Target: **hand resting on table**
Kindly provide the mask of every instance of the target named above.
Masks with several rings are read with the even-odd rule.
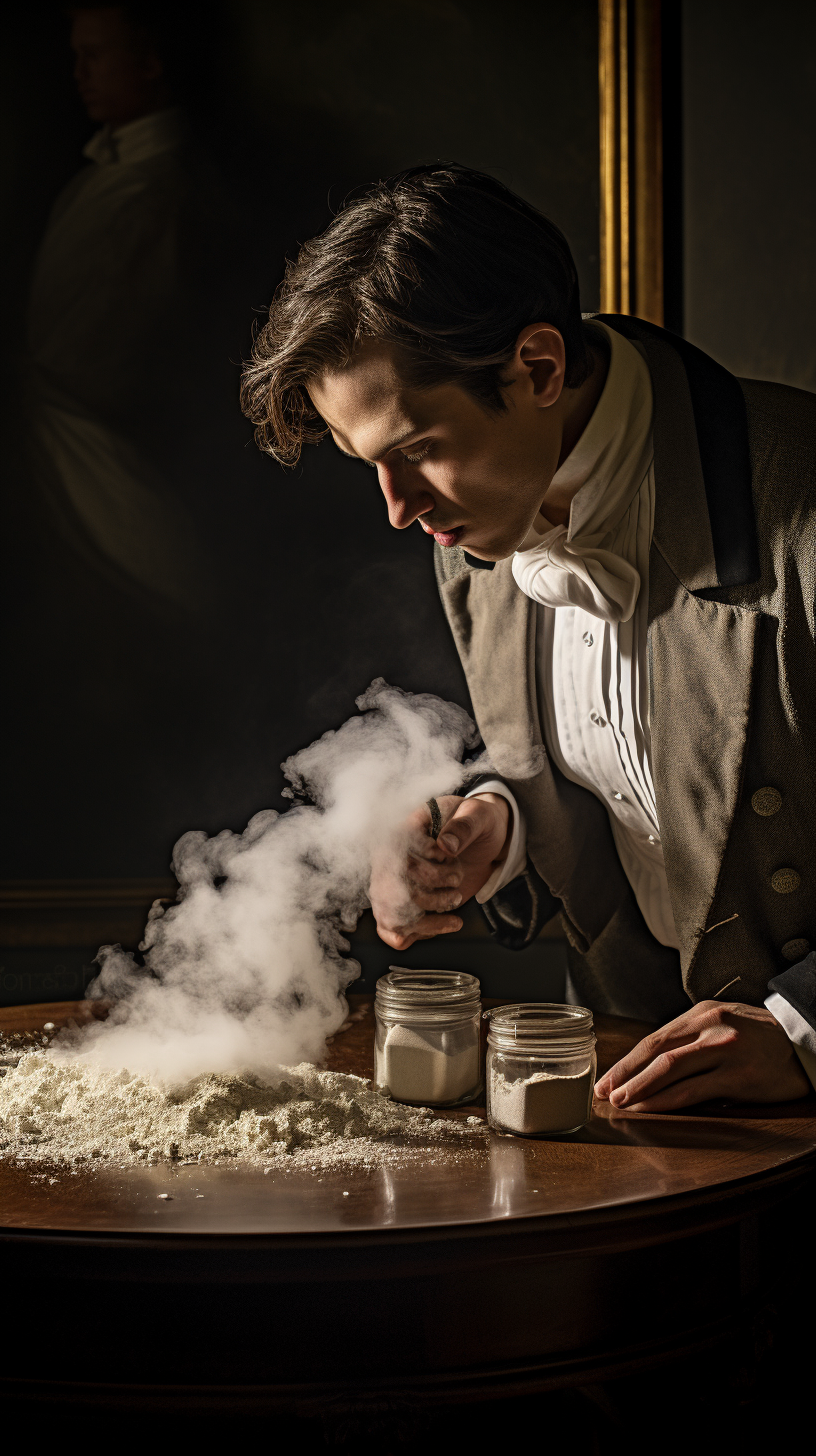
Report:
[[[647,1037],[597,1081],[595,1096],[615,1107],[640,1112],[670,1112],[712,1099],[758,1102],[789,1101],[808,1094],[811,1085],[783,1028],[765,1007],[706,999]]]

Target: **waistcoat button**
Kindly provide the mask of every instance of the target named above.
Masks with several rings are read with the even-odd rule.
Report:
[[[781,953],[786,960],[793,962],[803,959],[810,952],[810,944],[808,940],[804,938],[796,938],[788,941],[781,948]]]
[[[776,871],[771,878],[771,886],[777,893],[788,894],[798,889],[801,883],[801,875],[794,869],[787,866]]]
[[[779,791],[772,787],[767,786],[760,788],[754,792],[751,798],[751,806],[758,815],[765,817],[773,816],[780,810],[782,803],[782,797]]]

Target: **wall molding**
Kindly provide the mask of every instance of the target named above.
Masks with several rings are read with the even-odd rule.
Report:
[[[8,949],[72,949],[95,952],[100,945],[118,943],[134,948],[142,938],[147,913],[156,899],[174,899],[178,883],[171,877],[157,878],[58,879],[27,879],[0,881],[0,947]],[[490,938],[488,927],[474,901],[462,908],[463,928],[454,939],[484,941]],[[378,942],[374,920],[368,910],[362,917],[352,939],[356,942]],[[540,939],[563,939],[563,931],[557,917],[542,930]]]
[[[148,910],[156,899],[175,897],[177,882],[170,876],[158,878],[60,879],[27,879],[0,881],[0,945],[8,949],[71,948],[96,950],[101,944],[118,943],[135,946],[141,938]]]

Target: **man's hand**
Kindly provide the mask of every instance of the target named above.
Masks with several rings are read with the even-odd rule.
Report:
[[[425,805],[410,816],[405,827],[407,854],[400,865],[386,858],[373,866],[370,899],[380,937],[395,950],[405,950],[416,941],[459,930],[463,920],[452,912],[483,887],[505,851],[510,819],[509,805],[501,795],[487,793],[467,799],[451,795],[438,799],[443,827],[436,842],[429,836],[430,812]]]
[[[615,1107],[640,1112],[669,1112],[704,1101],[723,1098],[752,1102],[772,1102],[796,1099],[810,1092],[810,1083],[784,1030],[766,1008],[711,1000],[701,1002],[643,1040],[596,1083],[595,1095]]]

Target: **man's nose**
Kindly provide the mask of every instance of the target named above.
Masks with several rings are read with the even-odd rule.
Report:
[[[412,487],[405,479],[405,472],[378,464],[379,483],[387,504],[390,524],[397,529],[405,529],[435,505],[434,498],[424,486]]]

